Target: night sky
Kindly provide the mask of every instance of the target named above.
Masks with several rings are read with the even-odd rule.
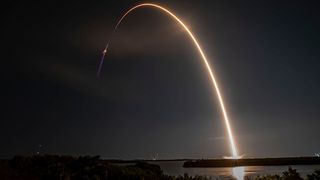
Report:
[[[206,70],[197,51],[184,30],[165,14],[151,8],[140,8],[125,19],[116,33],[111,34],[115,23],[124,12],[141,1],[106,1],[64,2],[20,2],[14,1],[3,6],[2,35],[1,72],[2,76],[1,97],[2,111],[0,119],[0,158],[10,158],[17,154],[28,155],[37,153],[79,155],[100,155],[104,158],[126,159],[149,158],[156,154],[161,158],[220,158],[230,154],[225,128],[219,105]],[[320,151],[320,94],[320,6],[310,1],[247,1],[201,0],[159,1],[154,2],[170,9],[184,21],[197,37],[213,68],[221,87],[240,153],[250,157],[309,156]],[[100,79],[95,78],[101,53],[109,39],[112,39]]]

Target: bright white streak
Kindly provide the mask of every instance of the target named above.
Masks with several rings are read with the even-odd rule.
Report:
[[[178,22],[187,32],[189,36],[193,41],[197,48],[207,69],[210,76],[218,98],[223,115],[226,126],[227,131],[231,148],[232,158],[235,159],[241,158],[238,155],[237,149],[234,140],[231,127],[226,110],[224,105],[222,96],[219,89],[218,84],[214,76],[211,68],[209,63],[196,38],[195,37],[186,25],[175,15],[171,12],[165,8],[159,5],[150,3],[144,3],[135,6],[128,10],[120,19],[116,25],[114,29],[115,30],[116,30],[124,18],[132,11],[137,8],[146,6],[153,7],[157,8],[167,13],[168,14]]]

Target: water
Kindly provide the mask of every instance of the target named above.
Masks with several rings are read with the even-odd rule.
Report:
[[[186,173],[191,176],[199,175],[204,176],[217,178],[222,179],[230,179],[235,176],[237,179],[242,180],[244,176],[254,177],[260,175],[265,175],[270,174],[268,175],[282,174],[282,172],[288,170],[288,166],[251,166],[239,167],[231,168],[233,167],[210,168],[183,168],[183,161],[152,161],[148,163],[159,165],[165,174],[177,176],[179,175],[183,175]],[[311,174],[315,169],[320,169],[320,165],[293,165],[291,167],[299,172],[302,177],[306,177],[307,174]]]

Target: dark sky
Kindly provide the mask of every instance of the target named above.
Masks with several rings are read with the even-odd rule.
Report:
[[[136,11],[125,19],[115,35],[111,33],[116,21],[126,10],[140,1],[91,1],[71,3],[63,2],[12,2],[3,6],[2,35],[3,52],[1,56],[2,91],[1,96],[2,111],[0,123],[0,157],[5,158],[20,154],[35,154],[39,149],[39,144],[43,145],[40,152],[53,154],[92,155],[98,154],[105,158],[120,158],[124,159],[149,158],[158,152],[160,158],[218,158],[230,154],[221,112],[205,68],[199,55],[184,30],[166,15],[154,9],[143,8]],[[320,94],[320,6],[310,1],[236,1],[214,0],[184,1],[156,1],[174,12],[187,24],[197,37],[210,62],[219,81],[235,134],[240,153],[250,157],[300,156],[311,155],[320,151]],[[97,80],[96,72],[101,52],[110,38],[112,40],[101,77]]]

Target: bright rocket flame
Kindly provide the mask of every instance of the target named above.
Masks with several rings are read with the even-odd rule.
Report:
[[[223,99],[219,89],[218,84],[213,74],[213,72],[207,59],[199,44],[197,40],[193,34],[185,24],[175,15],[171,12],[165,8],[159,5],[150,3],[144,3],[137,5],[128,10],[120,19],[116,25],[114,29],[115,32],[116,30],[124,18],[132,11],[140,7],[153,7],[159,9],[163,11],[169,15],[179,23],[187,32],[189,36],[194,43],[198,50],[206,67],[213,84],[214,87],[218,98],[225,122],[228,135],[231,148],[232,157],[233,159],[237,159],[239,158],[235,142],[233,137],[232,130],[228,117],[223,101]],[[101,61],[98,72],[99,76],[100,72],[102,64],[105,54],[107,47],[104,51],[102,60]],[[110,43],[108,43],[107,48],[109,44]]]

